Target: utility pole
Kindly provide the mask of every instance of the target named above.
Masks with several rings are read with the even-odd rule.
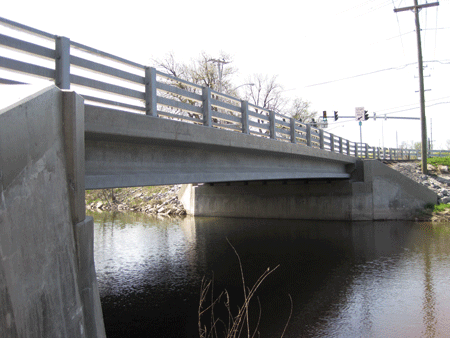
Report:
[[[230,63],[229,61],[225,61],[224,57],[222,60],[218,59],[210,59],[206,61],[209,62],[213,62],[213,63],[217,64],[219,80],[219,85],[218,92],[222,93],[222,83],[223,69],[224,65]]]
[[[394,9],[394,12],[399,12],[409,10],[413,10],[415,14],[416,35],[417,39],[418,57],[419,74],[420,94],[421,120],[422,138],[421,146],[422,168],[422,173],[427,175],[427,130],[426,126],[425,103],[424,86],[423,67],[423,63],[421,43],[420,25],[419,16],[419,10],[427,7],[438,6],[440,2],[431,3],[427,4],[419,5],[417,0],[414,0],[414,6],[407,7]]]
[[[362,158],[362,121],[359,121],[360,131],[360,155]]]

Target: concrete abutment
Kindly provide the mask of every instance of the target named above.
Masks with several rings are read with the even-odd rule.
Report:
[[[0,305],[0,337],[105,337],[105,333],[95,271],[93,251],[93,218],[85,216],[84,193],[84,103],[82,98],[74,92],[60,90],[52,85],[0,112]]]
[[[287,219],[332,220],[358,221],[369,220],[391,220],[410,219],[428,203],[437,204],[437,195],[432,191],[379,162],[375,160],[367,160],[358,162],[350,180],[314,180],[245,182],[225,184],[191,185],[185,185],[180,191],[179,196],[189,215],[202,216],[268,218]]]

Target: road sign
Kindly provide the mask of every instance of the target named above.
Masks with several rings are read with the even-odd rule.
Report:
[[[355,117],[357,121],[362,121],[364,118],[364,107],[356,107],[355,110]]]

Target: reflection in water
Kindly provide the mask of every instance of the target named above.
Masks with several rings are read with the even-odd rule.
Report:
[[[430,251],[430,244],[428,240],[424,245],[424,276],[425,274],[424,283],[424,299],[423,306],[425,331],[425,337],[435,337],[436,333],[436,329],[435,306],[435,297],[433,288],[432,273]]]
[[[251,286],[267,267],[281,266],[264,283],[258,293],[262,309],[260,329],[261,337],[280,337],[291,307],[288,294],[292,295],[294,306],[293,315],[285,337],[379,337],[409,336],[440,337],[446,336],[450,327],[450,235],[446,226],[435,227],[404,222],[369,222],[351,223],[209,218],[157,219],[143,215],[102,213],[93,215],[95,220],[95,258],[106,328],[108,337],[193,337],[197,336],[197,312],[200,286],[203,275],[210,278],[214,275],[214,288],[217,293],[226,288],[234,300],[242,298],[242,285],[237,258],[227,242],[227,237],[240,255],[247,285]]]

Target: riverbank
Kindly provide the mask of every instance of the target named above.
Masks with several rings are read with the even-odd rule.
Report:
[[[187,215],[184,207],[178,199],[178,195],[181,185],[175,185],[171,186],[139,187],[110,189],[90,190],[86,191],[86,208],[90,210],[99,211],[115,211],[124,212],[128,211],[137,212],[142,212],[155,215],[166,216]]]

